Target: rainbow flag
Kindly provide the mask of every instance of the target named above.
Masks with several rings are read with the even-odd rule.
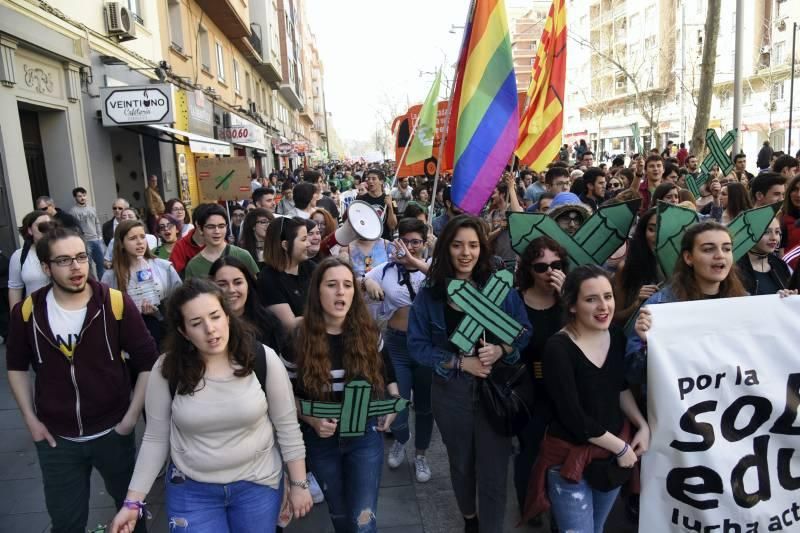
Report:
[[[566,13],[566,0],[553,0],[545,25],[534,62],[531,80],[527,93],[528,105],[521,117],[518,140],[515,152],[521,163],[540,173],[557,157],[562,141],[563,117],[563,100],[565,88],[567,40]]]
[[[464,211],[475,214],[479,213],[498,181],[514,150],[519,122],[516,87],[506,10],[503,0],[472,0],[456,72],[456,82],[451,98],[451,109],[445,148],[447,161],[453,161],[452,201]]]

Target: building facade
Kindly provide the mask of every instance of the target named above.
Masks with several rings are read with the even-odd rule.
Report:
[[[4,118],[0,127],[0,247],[10,251],[17,243],[16,228],[39,195],[51,196],[65,210],[73,204],[71,189],[84,186],[103,221],[111,217],[112,200],[120,195],[142,210],[145,206],[146,176],[156,174],[163,199],[179,198],[191,206],[201,201],[196,166],[200,158],[237,156],[246,158],[252,176],[264,176],[285,166],[292,169],[308,164],[326,136],[322,65],[312,31],[305,22],[298,0],[89,0],[79,3],[67,0],[31,2],[24,0],[0,0],[0,109]],[[122,108],[145,100],[150,109],[123,113]],[[155,114],[161,104],[166,112]]]

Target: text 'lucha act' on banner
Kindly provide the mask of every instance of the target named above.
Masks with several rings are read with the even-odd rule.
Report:
[[[724,533],[756,533],[772,531],[800,531],[800,422],[796,419],[800,394],[800,295],[782,299],[775,295],[654,305],[649,307],[653,315],[653,327],[648,333],[648,417],[652,433],[651,446],[643,461],[641,506],[642,530],[651,533],[684,531]]]

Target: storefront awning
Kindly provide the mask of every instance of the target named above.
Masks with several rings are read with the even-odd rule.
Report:
[[[168,127],[161,125],[147,125],[152,128],[164,133],[183,136],[188,140],[191,151],[196,154],[202,154],[231,156],[231,144],[227,142]]]

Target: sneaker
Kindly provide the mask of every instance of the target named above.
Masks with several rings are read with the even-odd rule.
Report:
[[[428,482],[431,477],[431,471],[425,456],[417,455],[415,458],[415,475],[417,482],[422,483]]]
[[[390,449],[387,461],[388,465],[390,469],[396,469],[404,462],[405,458],[405,444],[395,441]]]
[[[310,472],[306,475],[309,482],[309,490],[311,494],[314,505],[323,502],[325,498],[323,493],[318,483],[313,474]]]

